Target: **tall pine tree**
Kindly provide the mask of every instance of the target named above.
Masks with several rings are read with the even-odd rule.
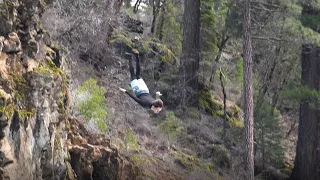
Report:
[[[244,179],[250,180],[254,180],[254,166],[253,143],[253,96],[252,73],[252,49],[251,34],[250,29],[251,25],[250,0],[245,0],[244,19],[243,27],[244,31],[244,44],[243,48],[244,62],[244,108],[245,130],[245,162],[246,178]]]

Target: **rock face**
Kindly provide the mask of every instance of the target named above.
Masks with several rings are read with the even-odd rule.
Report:
[[[9,162],[3,164],[2,169],[12,179],[24,178],[29,179],[45,179],[49,177],[59,179],[64,176],[66,167],[64,161],[67,156],[65,143],[63,143],[66,139],[65,123],[59,112],[63,108],[59,101],[63,99],[64,94],[62,85],[63,81],[60,75],[48,74],[44,75],[37,72],[30,72],[21,76],[25,82],[25,87],[16,87],[14,91],[18,91],[13,95],[11,100],[3,98],[4,102],[1,106],[6,110],[1,113],[2,121],[7,121],[8,126],[2,126],[2,131],[5,135],[1,142],[1,151],[2,159]],[[12,89],[17,84],[12,84],[11,87]],[[22,96],[19,100],[18,93]]]
[[[17,5],[18,5],[16,0],[1,0],[0,2],[2,6],[0,8],[0,13],[1,11],[0,18],[0,36],[3,36],[14,30],[14,24],[16,20],[17,16],[17,12],[16,9]]]
[[[119,15],[119,19],[118,21],[123,23],[123,25],[126,29],[127,31],[134,32],[142,34],[144,29],[143,26],[143,25],[142,21],[135,19],[131,18],[128,14],[124,13],[122,13]]]
[[[65,120],[67,116],[67,105],[65,100],[67,83],[65,75],[60,69],[53,65],[51,57],[48,56],[48,49],[52,48],[43,45],[40,51],[38,44],[42,42],[37,31],[37,20],[40,14],[33,11],[36,6],[41,12],[41,1],[20,0],[0,1],[1,5],[0,26],[0,44],[1,48],[0,61],[0,136],[1,140],[0,147],[0,179],[61,179],[65,177],[66,171],[66,165],[65,160],[67,156],[67,149],[65,143],[67,136],[65,129]],[[30,41],[34,42],[32,45],[36,44],[37,48],[34,52],[34,56],[30,56]]]
[[[91,135],[84,127],[84,126],[75,119],[69,119],[70,126],[68,135],[69,143],[68,147],[70,155],[70,161],[72,168],[73,168],[78,180],[95,179],[129,179],[133,177],[133,173],[128,162],[125,166],[124,160],[120,157],[116,148],[111,147],[110,141],[106,139],[100,137],[96,135]]]
[[[62,69],[64,65],[63,56],[59,48],[52,45],[50,38],[39,26],[39,20],[44,10],[45,2],[51,2],[40,0],[0,0],[0,127],[0,179],[95,179],[124,179],[132,176],[130,164],[124,165],[125,161],[121,159],[116,149],[112,148],[109,141],[89,134],[82,125],[72,118],[67,122],[69,101],[66,76]],[[117,1],[112,1],[112,4],[117,4]]]

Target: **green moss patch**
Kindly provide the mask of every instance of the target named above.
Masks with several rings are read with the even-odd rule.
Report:
[[[156,40],[145,39],[147,40],[139,40],[139,43],[134,43],[134,42],[130,40],[132,39],[129,34],[121,32],[122,31],[115,31],[112,39],[110,41],[109,39],[109,44],[117,44],[122,46],[120,47],[125,49],[129,52],[133,49],[137,49],[140,53],[140,54],[150,56],[154,55],[159,56],[163,64],[164,63],[170,63],[175,64],[177,60],[170,48],[166,45],[155,41]]]
[[[231,106],[228,110],[227,110],[229,115],[227,116],[228,120],[228,123],[230,127],[237,127],[242,128],[244,127],[244,123],[241,119],[241,112],[240,108],[236,105]]]
[[[129,48],[129,49],[133,49],[134,45],[128,38],[124,37],[116,37],[108,42],[111,44],[113,44],[118,43],[123,45]]]
[[[4,17],[4,18],[8,18],[9,14],[9,12],[10,12],[13,7],[14,9],[15,4],[12,2],[3,2],[1,3],[0,4],[0,15]]]
[[[200,90],[199,95],[199,106],[205,110],[208,114],[215,116],[223,117],[224,115],[223,109],[223,105],[218,101],[214,99],[208,88],[203,88],[205,89]]]
[[[19,116],[19,117],[24,118],[30,117],[34,116],[34,115],[36,111],[35,109],[29,110],[31,111],[26,110],[22,109],[24,110],[17,110],[17,112]]]
[[[14,112],[15,107],[14,104],[11,103],[9,104],[0,105],[0,114],[4,113],[5,116],[8,121],[12,116]]]
[[[182,152],[176,152],[174,153],[176,160],[175,158],[175,163],[180,165],[182,167],[188,171],[193,171],[200,167],[201,163],[200,159],[194,156],[189,155]]]
[[[134,176],[138,179],[153,179],[154,177],[153,169],[149,167],[153,164],[157,164],[157,159],[150,157],[144,157],[138,154],[134,154],[130,156],[129,157],[130,161],[133,165],[133,172]]]
[[[289,175],[291,174],[294,166],[294,164],[290,163],[285,163],[285,165],[281,170],[282,173]]]
[[[199,104],[200,108],[204,109],[207,113],[214,116],[218,116],[222,118],[224,118],[224,115],[223,104],[217,100],[215,100],[207,87],[204,87],[199,93]],[[241,119],[241,109],[236,105],[232,105],[231,107],[227,108],[227,115],[228,125],[231,127],[240,127],[240,128],[244,127],[244,123]]]

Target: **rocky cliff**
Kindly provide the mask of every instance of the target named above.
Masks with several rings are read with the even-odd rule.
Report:
[[[5,1],[1,2],[0,10],[1,14],[0,19],[1,24],[0,29],[1,49],[0,62],[1,66],[0,71],[0,87],[1,147],[1,178],[16,179],[22,178],[31,179],[45,179],[51,177],[58,179],[64,176],[66,170],[65,159],[67,156],[67,149],[64,143],[67,137],[65,129],[65,125],[67,114],[67,104],[66,97],[67,85],[66,76],[57,64],[53,61],[62,62],[62,58],[57,56],[57,51],[51,46],[50,42],[45,42],[45,34],[37,23],[41,14],[44,9],[44,5],[42,1],[20,1]]]
[[[0,136],[1,140],[0,147],[0,179],[89,179],[96,176],[102,179],[119,179],[122,174],[118,174],[122,161],[115,149],[110,147],[107,141],[94,138],[87,140],[88,136],[83,130],[76,120],[68,120],[68,114],[69,98],[67,76],[64,72],[64,61],[62,49],[52,43],[48,32],[44,30],[39,22],[42,15],[46,8],[46,2],[42,0],[0,0]],[[108,166],[108,171],[98,173],[96,169],[105,170]],[[116,0],[109,6],[116,6]]]

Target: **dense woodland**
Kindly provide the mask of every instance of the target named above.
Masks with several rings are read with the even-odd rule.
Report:
[[[173,163],[178,164],[184,173],[198,170],[200,166],[207,170],[205,176],[194,174],[189,179],[271,179],[316,180],[320,179],[320,25],[320,0],[120,0],[116,1],[100,0],[41,0],[34,10],[39,14],[38,18],[42,25],[36,30],[51,38],[56,46],[50,46],[56,53],[57,58],[65,57],[70,91],[73,105],[70,109],[70,116],[96,120],[87,126],[92,129],[96,126],[100,136],[120,138],[126,146],[121,152],[127,159],[134,160],[136,166],[148,166],[146,162],[158,162],[157,159],[138,161],[139,153],[163,155],[167,153],[169,157],[179,157]],[[142,60],[143,76],[152,92],[160,89],[165,105],[165,111],[157,115],[146,114],[124,95],[117,89],[128,84],[129,78],[125,76],[128,70],[126,53],[131,53],[137,49]],[[165,132],[163,146],[153,145],[158,139],[152,139],[145,143],[149,139],[137,138],[140,130],[152,134],[159,129]],[[137,171],[134,175],[143,179],[153,177],[169,177],[162,174],[153,176],[142,170]],[[9,6],[0,6],[2,12],[11,12]],[[168,179],[179,179],[179,173],[172,173]],[[208,155],[204,149],[209,145],[213,144]],[[169,158],[161,163],[174,161]],[[178,154],[180,149],[185,150],[183,154]],[[125,131],[115,131],[124,127]],[[93,96],[90,100],[84,96]],[[148,143],[154,146],[146,148]],[[209,122],[201,123],[207,118]],[[213,147],[223,147],[217,150]],[[155,122],[151,127],[150,122]]]
[[[232,101],[242,109],[244,116],[245,147],[244,162],[246,174],[246,179],[254,179],[254,169],[264,169],[270,166],[280,169],[286,167],[291,174],[289,179],[320,179],[320,159],[319,144],[320,140],[319,111],[319,77],[320,71],[319,50],[320,0],[256,0],[125,0],[119,2],[119,13],[128,15],[132,18],[141,21],[142,25],[138,23],[135,32],[138,36],[155,40],[167,48],[162,56],[163,61],[171,58],[179,61],[177,70],[169,72],[169,76],[174,78],[177,83],[174,87],[177,91],[172,91],[174,95],[166,97],[168,108],[175,111],[179,110],[183,111],[182,120],[190,107],[207,110],[200,98],[205,89],[216,93],[220,98],[223,107],[220,117],[226,121],[224,128],[228,128],[229,115],[226,111],[226,101]],[[53,32],[53,36],[73,53],[88,57],[92,57],[91,61],[101,60],[106,41],[111,42],[115,36],[109,35],[115,31],[112,27],[112,22],[102,18],[107,13],[102,1],[79,0],[77,1],[57,1],[53,4],[54,12],[65,18],[65,22],[55,21],[57,28]],[[290,135],[298,136],[297,147],[284,145],[286,140]],[[290,154],[291,160],[283,155],[288,151],[294,151]],[[109,30],[109,34],[106,38],[105,30]],[[295,131],[298,125],[298,133]],[[174,102],[169,100],[175,98]]]

